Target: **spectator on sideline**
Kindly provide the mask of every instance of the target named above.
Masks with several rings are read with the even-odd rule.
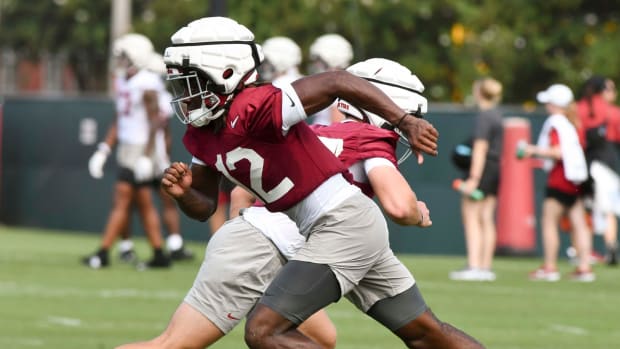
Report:
[[[577,104],[579,116],[586,133],[586,157],[590,172],[590,179],[587,183],[585,195],[592,198],[592,212],[594,232],[603,235],[606,250],[605,255],[606,262],[610,265],[616,265],[618,257],[618,225],[616,215],[620,214],[620,189],[618,185],[618,153],[613,145],[614,139],[619,140],[618,124],[620,116],[617,107],[613,105],[616,98],[616,90],[614,82],[610,79],[600,76],[594,76],[586,81],[583,88],[582,97]]]
[[[95,178],[101,178],[103,174],[103,167],[112,148],[118,140],[117,155],[119,171],[114,190],[114,202],[103,234],[100,249],[94,254],[83,258],[82,262],[93,269],[109,266],[109,250],[115,241],[128,227],[131,208],[134,203],[137,207],[148,239],[153,249],[153,258],[146,263],[147,267],[155,268],[170,267],[170,259],[164,251],[158,212],[154,204],[150,185],[155,177],[155,134],[161,123],[160,119],[158,95],[164,84],[160,77],[147,69],[153,50],[152,42],[142,34],[131,33],[118,38],[113,44],[113,52],[117,62],[116,118],[108,130],[105,140],[99,144],[97,150],[89,160],[89,172]]]
[[[309,74],[315,74],[332,71],[342,70],[348,67],[353,57],[353,50],[351,44],[341,35],[334,33],[329,33],[316,38],[310,47],[309,58]],[[310,118],[313,124],[329,125],[329,124],[342,121],[345,117],[339,112],[335,103],[311,115]]]
[[[474,125],[472,140],[471,165],[464,175],[464,179],[461,189],[463,195],[461,199],[461,212],[465,236],[467,255],[467,265],[464,269],[451,272],[448,276],[453,280],[478,281],[492,281],[496,279],[496,275],[492,270],[492,263],[495,250],[496,236],[495,213],[500,175],[500,167],[499,160],[502,152],[503,134],[502,114],[498,108],[502,95],[502,84],[496,80],[489,77],[473,82],[473,95],[479,110]],[[470,194],[475,190],[479,190],[485,195],[481,200],[473,199]]]
[[[585,219],[585,209],[581,195],[580,184],[586,181],[588,175],[585,157],[582,146],[583,142],[578,133],[579,122],[572,92],[566,85],[554,84],[544,91],[537,93],[537,100],[544,105],[549,115],[545,122],[539,135],[537,145],[528,145],[523,149],[525,157],[539,157],[544,159],[543,168],[548,172],[545,198],[543,202],[541,223],[544,258],[543,265],[528,275],[531,280],[550,281],[558,281],[561,277],[557,267],[558,254],[560,245],[559,227],[562,215],[566,212],[572,225],[573,242],[575,243],[578,255],[578,264],[575,270],[569,277],[574,281],[590,282],[595,280],[595,275],[590,266],[590,260],[592,241],[591,233]]]

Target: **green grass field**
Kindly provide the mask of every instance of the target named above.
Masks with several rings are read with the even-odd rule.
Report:
[[[99,239],[98,235],[0,227],[0,349],[43,348],[73,349],[110,348],[126,342],[148,339],[161,331],[190,286],[201,260],[175,264],[170,270],[137,272],[133,267],[119,263],[114,253],[114,264],[106,270],[91,270],[79,264],[79,257],[96,249]],[[507,349],[528,348],[571,349],[617,348],[620,344],[620,269],[596,266],[597,281],[589,285],[565,280],[555,283],[538,283],[527,281],[526,274],[541,262],[537,259],[496,259],[498,280],[492,283],[453,282],[447,279],[448,272],[463,265],[463,257],[402,255],[401,259],[412,270],[427,301],[439,318],[455,325],[482,341],[488,348]],[[402,344],[386,330],[359,312],[345,299],[327,309],[338,329],[339,339],[338,348],[355,349],[404,348]],[[245,348],[241,325],[235,331],[216,344],[213,348]],[[144,240],[138,240],[138,255],[146,259],[151,255]],[[193,243],[189,246],[199,257],[203,254],[204,244]],[[567,273],[573,268],[564,260],[561,265],[562,272]]]

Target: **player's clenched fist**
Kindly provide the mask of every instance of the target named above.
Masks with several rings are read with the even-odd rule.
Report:
[[[189,191],[192,183],[192,174],[190,168],[185,163],[179,162],[173,162],[165,171],[161,183],[161,185],[165,192],[174,198],[179,198]]]

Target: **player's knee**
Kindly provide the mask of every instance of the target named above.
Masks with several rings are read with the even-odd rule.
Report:
[[[244,339],[249,348],[253,349],[266,348],[266,344],[268,340],[269,336],[273,335],[273,329],[264,321],[263,317],[260,313],[255,311],[248,317],[246,322],[245,329]]]
[[[425,348],[429,347],[430,343],[434,343],[438,338],[442,338],[444,329],[443,323],[436,318],[429,308],[422,313],[422,314],[412,321],[396,331],[396,333],[407,346],[409,348]]]

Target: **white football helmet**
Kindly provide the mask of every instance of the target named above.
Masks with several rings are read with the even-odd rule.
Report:
[[[333,33],[323,35],[317,38],[310,47],[310,58],[311,62],[310,69],[313,73],[330,70],[345,69],[350,63],[353,57],[353,50],[351,45],[345,38],[338,34]]]
[[[422,117],[427,111],[428,105],[428,101],[422,94],[425,88],[420,79],[407,68],[396,62],[381,58],[373,58],[354,64],[345,70],[372,83],[380,89],[389,97],[401,108],[405,111],[418,117]],[[402,135],[400,131],[380,116],[363,109],[358,109],[348,102],[340,99],[337,104],[340,111],[346,114],[378,127],[393,130],[401,136],[401,140],[406,142],[406,138]],[[410,150],[398,160],[400,164],[404,160],[411,154]]]
[[[172,35],[172,45],[165,50],[164,61],[168,69],[168,78],[172,83],[175,95],[172,104],[179,119],[185,124],[190,124],[196,127],[207,125],[210,121],[218,118],[224,114],[225,105],[231,101],[234,93],[242,83],[248,84],[256,80],[256,69],[264,58],[261,47],[254,42],[254,34],[244,26],[229,18],[223,17],[206,17],[193,21]],[[193,110],[183,107],[188,100],[199,96],[203,102]]]
[[[135,33],[129,33],[119,37],[114,41],[112,51],[113,55],[117,58],[126,57],[134,67],[141,69],[145,68],[151,58],[151,55],[154,50],[152,42],[144,35]]]
[[[268,39],[261,45],[265,56],[265,60],[259,68],[259,77],[265,81],[271,81],[278,75],[282,75],[294,69],[296,73],[297,66],[301,65],[302,56],[300,47],[290,38],[281,36],[277,36]]]

